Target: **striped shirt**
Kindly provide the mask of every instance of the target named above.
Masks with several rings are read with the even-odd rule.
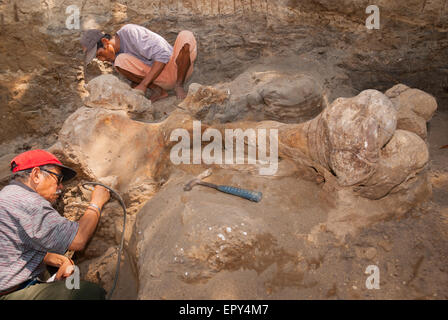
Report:
[[[6,290],[27,280],[38,276],[44,269],[43,259],[47,252],[64,254],[73,240],[78,230],[78,224],[63,217],[52,207],[50,203],[29,187],[17,181],[13,181],[0,191],[0,291]]]

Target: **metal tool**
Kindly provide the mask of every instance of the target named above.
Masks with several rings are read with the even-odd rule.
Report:
[[[262,198],[262,192],[253,191],[242,189],[235,187],[222,185],[218,185],[202,181],[205,178],[211,175],[212,172],[211,169],[208,169],[193,179],[184,186],[184,191],[188,191],[192,190],[193,186],[197,185],[201,185],[209,187],[225,193],[234,195],[254,202],[259,202]]]
[[[118,192],[108,186],[101,183],[95,182],[87,182],[82,184],[82,187],[92,192],[93,188],[87,186],[94,186],[98,185],[103,187],[109,190],[111,195],[117,199],[122,207],[123,211],[123,226],[120,244],[118,251],[118,254],[115,274],[114,281],[112,287],[107,296],[107,300],[110,300],[112,296],[118,281],[120,268],[121,258],[123,248],[125,232],[126,221],[126,217],[127,213],[125,204],[122,198],[118,193]],[[100,212],[100,219],[101,217],[101,210]]]

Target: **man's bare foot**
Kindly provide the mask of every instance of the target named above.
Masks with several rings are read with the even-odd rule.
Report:
[[[157,101],[168,97],[168,93],[163,89],[161,88],[155,89],[151,88],[152,93],[150,99],[152,103],[156,102]]]
[[[180,100],[182,100],[186,98],[187,94],[188,93],[184,90],[183,86],[180,86],[176,85],[174,90],[175,90],[177,98]]]

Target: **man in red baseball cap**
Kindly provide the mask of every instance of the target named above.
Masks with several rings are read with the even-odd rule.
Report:
[[[76,171],[70,168],[63,165],[54,155],[49,152],[42,150],[37,149],[25,152],[15,157],[11,162],[11,170],[13,173],[45,165],[52,165],[56,166],[60,168],[64,177],[63,182],[70,180],[76,176]]]
[[[50,283],[43,283],[38,280],[39,275],[45,270],[45,264],[60,268],[55,278],[59,280],[70,275],[73,269],[71,260],[63,255],[67,250],[83,250],[92,236],[97,225],[102,207],[109,199],[110,195],[107,189],[97,185],[92,194],[90,203],[84,214],[78,222],[71,221],[61,216],[52,206],[61,194],[63,183],[75,177],[77,173],[72,169],[64,165],[52,154],[43,150],[31,150],[16,156],[11,162],[11,170],[14,175],[10,183],[0,191],[0,300],[11,299],[104,299],[105,295],[104,289],[92,283],[85,281],[80,281],[79,289],[71,289],[67,288],[64,281],[57,281]]]

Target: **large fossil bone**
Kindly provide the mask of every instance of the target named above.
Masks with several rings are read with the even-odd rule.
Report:
[[[299,124],[286,124],[274,121],[219,123],[202,123],[201,134],[208,128],[215,128],[224,133],[224,129],[239,128],[244,129],[278,128],[278,151],[281,158],[289,158],[304,166],[312,168],[328,181],[332,180],[341,188],[351,188],[364,197],[371,199],[378,199],[392,192],[402,184],[414,178],[424,169],[429,157],[426,144],[415,132],[397,129],[397,121],[399,110],[404,108],[394,103],[384,94],[375,90],[367,90],[352,98],[338,98],[313,119]],[[81,108],[67,120],[61,132],[59,141],[63,146],[61,153],[66,154],[67,158],[73,158],[95,177],[115,175],[120,177],[121,185],[129,185],[144,178],[157,179],[163,167],[170,166],[169,151],[175,143],[169,139],[174,129],[186,129],[191,135],[194,117],[189,112],[189,104],[184,102],[184,110],[177,110],[161,123],[144,123],[133,121],[123,112],[111,111],[100,108]],[[429,120],[436,107],[435,99],[422,91],[414,92],[414,101],[427,101],[412,109],[430,111],[418,111]],[[201,103],[201,97],[191,97],[186,101],[195,101],[194,114],[198,112],[198,105],[206,108],[208,103]],[[222,94],[219,90],[210,89],[207,99],[216,94]],[[394,97],[395,101],[404,101],[399,99],[400,91],[396,91]],[[215,100],[218,109],[220,99]],[[202,92],[197,90],[190,95]]]
[[[424,141],[414,133],[402,130],[396,130],[397,122],[397,109],[389,99],[380,92],[373,90],[367,90],[352,98],[338,98],[316,118],[303,124],[286,126],[280,130],[281,147],[298,149],[307,157],[332,173],[336,178],[339,185],[343,187],[356,186],[356,190],[363,196],[373,199],[382,197],[411,176],[416,174],[425,167],[429,157],[428,150]],[[302,136],[298,137],[301,132]]]
[[[400,119],[400,110],[407,110],[403,107],[392,102],[387,96],[377,90],[365,90],[355,97],[349,98],[338,98],[320,114],[312,120],[298,124],[284,124],[272,121],[252,122],[240,122],[217,125],[223,131],[227,128],[275,128],[279,130],[279,155],[286,158],[290,158],[303,165],[313,168],[328,180],[335,180],[340,188],[351,187],[362,196],[371,199],[377,199],[383,197],[405,182],[417,176],[425,167],[429,158],[427,146],[418,133],[416,127],[415,133],[407,130],[397,129],[397,119]],[[414,93],[414,98],[424,102],[417,107],[425,111],[425,119],[430,119],[437,106],[434,98],[420,90]]]

